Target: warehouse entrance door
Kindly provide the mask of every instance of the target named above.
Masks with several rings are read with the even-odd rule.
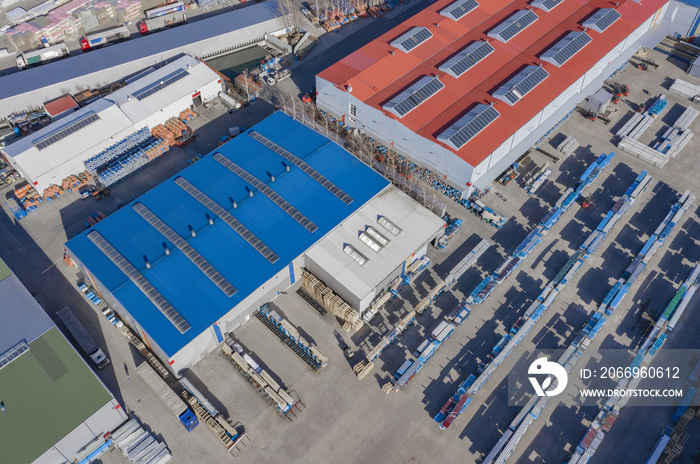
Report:
[[[202,101],[201,92],[198,92],[192,95],[194,108],[195,107],[202,106]]]

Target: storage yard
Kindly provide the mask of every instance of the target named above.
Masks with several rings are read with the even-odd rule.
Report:
[[[530,400],[527,405],[511,406],[507,374],[537,350],[562,349],[559,362],[572,372],[596,357],[597,349],[627,348],[637,353],[634,364],[648,366],[658,348],[700,349],[700,297],[696,296],[700,251],[700,178],[697,174],[700,123],[697,102],[670,89],[676,78],[697,85],[700,81],[686,74],[687,63],[654,50],[644,50],[644,60],[657,64],[646,69],[627,64],[603,85],[612,97],[600,118],[583,108],[573,112],[477,197],[452,202],[453,190],[434,179],[438,200],[445,203],[445,237],[431,240],[442,221],[389,187],[354,213],[331,225],[338,211],[323,216],[284,188],[286,175],[299,175],[301,142],[286,152],[247,130],[274,112],[264,100],[232,112],[220,101],[196,114],[177,114],[152,130],[131,131],[121,143],[107,145],[86,164],[112,193],[99,199],[74,192],[56,196],[19,221],[4,201],[17,193],[5,186],[0,227],[0,255],[54,320],[59,309],[71,306],[112,363],[96,373],[118,401],[138,418],[113,434],[115,450],[99,458],[106,464],[124,464],[130,455],[171,452],[176,462],[204,462],[327,463],[466,463],[646,462],[664,430],[678,463],[691,463],[700,450],[699,419],[690,417],[696,405],[689,394],[684,404],[692,407],[633,407],[612,401],[584,407],[573,394]],[[187,359],[177,358],[164,347],[186,332],[166,310],[155,321],[180,334],[152,334],[151,315],[123,314],[132,283],[91,285],[90,279],[113,279],[98,260],[81,269],[70,267],[63,243],[80,243],[87,228],[105,235],[107,244],[130,259],[134,270],[151,276],[186,255],[213,282],[201,303],[211,310],[219,293],[254,292],[228,276],[232,273],[200,240],[216,243],[214,231],[227,214],[189,191],[190,195],[218,215],[198,229],[199,203],[184,201],[168,210],[169,195],[153,200],[167,183],[183,188],[182,179],[228,201],[228,216],[250,221],[247,200],[274,202],[289,223],[288,237],[264,236],[256,251],[284,268],[262,286],[270,300],[223,323],[197,319],[187,337]],[[132,226],[110,226],[109,218],[118,210],[121,218],[136,217],[174,244],[156,251],[139,241],[146,232],[134,229],[136,250],[120,242]],[[222,147],[231,127],[232,148],[258,142],[288,160],[274,168],[262,154],[239,159]],[[305,269],[299,268],[299,258],[284,256],[282,242],[294,243],[300,233],[312,233],[319,223],[324,236],[305,251]],[[217,162],[249,184],[243,199],[225,197],[213,163]],[[356,169],[358,186],[340,185],[316,195],[319,210],[360,189],[370,174]],[[139,162],[140,157],[158,159],[125,177],[109,169],[114,160]],[[368,159],[377,170],[391,176],[392,150],[382,146]],[[385,204],[414,210],[405,224],[383,218]],[[322,175],[337,175],[317,158],[306,158]],[[184,131],[198,135],[179,147],[171,135]],[[171,309],[188,324],[188,308],[174,302]],[[275,282],[289,266],[290,286]],[[124,298],[112,313],[97,294],[107,302]],[[167,156],[157,156],[158,142],[170,146]],[[90,239],[117,266],[114,253]],[[260,125],[272,132],[278,114]],[[139,321],[133,332],[118,319]],[[187,237],[173,242],[171,226]],[[279,86],[299,98],[294,84]],[[169,370],[185,366],[178,381]],[[172,290],[154,281],[154,292]],[[337,28],[326,18],[325,29]]]

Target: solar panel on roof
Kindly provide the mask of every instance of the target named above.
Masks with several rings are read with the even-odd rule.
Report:
[[[543,54],[541,58],[543,60],[551,63],[558,67],[562,66],[565,63],[592,41],[592,38],[584,32],[580,31],[572,31]]]
[[[140,101],[181,79],[190,74],[186,69],[181,68],[161,78],[158,82],[152,83],[145,87],[133,93],[133,96]]]
[[[145,277],[118,251],[97,231],[91,231],[86,237],[108,258],[119,268],[160,311],[175,327],[180,333],[184,333],[192,327],[181,315]]]
[[[539,8],[547,12],[551,11],[553,9],[565,0],[536,0],[532,2],[532,6]]]
[[[415,27],[408,32],[402,35],[395,40],[391,42],[391,45],[407,53],[434,36],[426,27]]]
[[[99,115],[93,112],[89,112],[84,115],[67,126],[55,132],[46,135],[34,141],[34,145],[37,149],[41,150],[57,142],[88,125],[100,120]]]
[[[483,41],[479,41],[471,44],[449,60],[439,67],[440,70],[449,74],[456,78],[458,78],[490,54],[494,52],[493,46],[487,42]]]
[[[499,117],[500,115],[496,109],[489,105],[479,104],[449,128],[438,136],[438,140],[444,143],[451,145],[454,149],[458,150]]]
[[[223,220],[240,236],[253,247],[273,265],[280,257],[270,249],[238,220],[227,211],[182,177],[178,177],[173,181],[194,198]]]
[[[315,232],[319,228],[311,220],[301,213],[267,185],[224,156],[219,153],[215,153],[212,158],[240,177],[271,200],[311,233]]]
[[[506,43],[533,23],[539,18],[532,10],[521,10],[516,13],[504,21],[488,33],[488,35]]]
[[[479,5],[476,0],[459,0],[449,6],[440,11],[440,14],[444,16],[452,19],[456,21],[460,19],[470,12],[477,8]]]
[[[527,67],[517,75],[502,86],[492,95],[512,106],[521,99],[549,76],[548,72],[539,66],[532,65]]]
[[[226,279],[184,239],[140,202],[137,202],[132,207],[135,211],[168,240],[172,243],[216,285],[223,292],[229,297],[233,296],[237,291],[235,287]]]
[[[255,140],[278,154],[287,160],[293,163],[308,175],[346,204],[349,205],[355,200],[351,197],[297,156],[286,150],[257,132],[250,130],[247,134]]]
[[[587,20],[583,24],[584,27],[592,29],[600,33],[604,32],[609,27],[621,18],[621,14],[613,8],[604,8],[597,11]]]
[[[433,95],[445,87],[438,77],[425,76],[383,106],[383,108],[388,110],[400,117],[403,117],[421,104]]]

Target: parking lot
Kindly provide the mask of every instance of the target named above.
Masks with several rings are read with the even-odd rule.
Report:
[[[218,352],[210,354],[185,375],[221,410],[249,434],[236,457],[239,462],[365,463],[370,462],[429,463],[475,463],[488,453],[520,409],[509,407],[505,365],[498,369],[448,431],[440,430],[432,418],[459,384],[490,351],[642,170],[648,170],[655,180],[581,270],[510,357],[515,364],[532,350],[556,348],[570,342],[667,212],[678,193],[688,189],[700,195],[696,156],[700,143],[696,137],[662,171],[619,151],[611,164],[588,189],[593,205],[585,210],[575,204],[512,275],[481,304],[407,386],[386,396],[380,389],[445,314],[486,275],[494,271],[599,154],[616,151],[612,136],[638,106],[665,92],[670,106],[640,140],[648,144],[681,114],[680,106],[694,105],[668,92],[668,76],[691,80],[680,63],[652,51],[651,56],[662,66],[646,72],[628,66],[612,80],[628,84],[632,91],[616,108],[609,126],[590,121],[575,113],[539,147],[562,159],[556,164],[537,152],[530,155],[529,171],[549,161],[554,174],[536,196],[530,196],[522,189],[523,175],[504,187],[496,184],[482,201],[510,219],[500,231],[445,198],[449,214],[464,219],[464,227],[444,250],[430,249],[431,266],[407,286],[371,324],[350,337],[330,315],[324,319],[294,293],[295,287],[273,301],[283,314],[330,358],[328,366],[316,376],[258,321],[249,321],[233,334],[274,377],[301,399],[304,406],[289,420],[267,405]],[[98,210],[109,214],[188,165],[186,161],[198,153],[207,154],[231,125],[251,126],[274,109],[263,101],[229,115],[217,107],[193,121],[199,138],[189,146],[177,149],[113,188],[110,196],[99,201],[66,195],[16,223],[6,208],[0,218],[1,255],[52,317],[62,306],[71,305],[112,359],[112,365],[97,374],[120,401],[168,444],[178,462],[231,462],[231,458],[212,433],[203,426],[188,434],[133,370],[143,360],[75,288],[75,271],[62,264],[63,242],[85,229],[86,216]],[[669,238],[589,349],[635,346],[650,323],[642,315],[657,316],[700,257],[700,228],[697,202]],[[535,463],[565,462],[599,409],[578,406],[571,397],[551,401],[521,441],[510,462]],[[628,408],[623,413],[591,463],[644,462],[673,412],[673,408]],[[381,355],[369,376],[359,382],[351,369],[371,347],[483,238],[494,244],[480,260]],[[688,305],[683,325],[669,336],[669,346],[699,348],[697,319],[690,316],[700,309],[699,298]],[[582,147],[566,158],[554,149],[564,136],[576,136]],[[696,434],[678,462],[691,462],[700,442]],[[340,349],[344,341],[359,349],[357,356],[348,360]],[[102,457],[104,464],[127,462],[116,451]],[[700,133],[700,118],[689,129]]]

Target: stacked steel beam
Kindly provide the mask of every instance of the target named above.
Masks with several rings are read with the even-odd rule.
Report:
[[[659,248],[642,249],[632,263],[624,272],[622,277],[608,293],[601,304],[558,361],[569,373],[578,362],[584,352],[627,293],[629,280],[635,273],[638,277],[651,256]],[[592,456],[605,433],[613,424],[618,411],[613,408],[601,412],[600,419],[595,421],[580,444],[570,463],[585,463]],[[662,244],[675,224],[682,214],[677,212],[687,210],[694,198],[687,193],[673,205],[669,213],[656,230],[652,237],[660,238]],[[495,461],[483,461],[487,464],[491,462],[505,463],[515,446],[491,451],[494,456],[498,456]],[[638,188],[643,180],[640,175],[635,181],[638,185],[632,185],[628,192],[639,192]],[[521,437],[529,425],[524,423],[519,425],[513,436],[519,432]],[[546,403],[547,396],[539,399]]]
[[[227,336],[222,348],[222,353],[232,364],[236,369],[256,390],[269,404],[275,405],[279,413],[286,416],[297,404],[299,400],[293,398],[264,370],[255,362],[249,354],[245,353],[242,347]]]
[[[273,309],[266,303],[253,315],[259,320],[312,369],[314,373],[317,373],[327,365],[328,359],[315,345],[307,341],[300,335],[298,331],[289,321],[285,320]]]
[[[543,313],[548,309],[558,294],[583,266],[611,229],[649,184],[651,178],[645,170],[633,182],[623,196],[611,209],[612,214],[608,213],[597,227],[589,236],[535,300],[522,317],[512,326],[510,330],[494,347],[490,354],[477,368],[478,378],[474,381],[463,395],[470,395],[478,391],[485,383],[494,371],[529,332]],[[495,448],[494,458],[502,453],[502,448],[506,445],[507,440],[498,444]],[[443,422],[440,427],[446,428],[450,425]],[[568,198],[571,193],[565,192],[564,197]],[[535,408],[534,402],[529,408]],[[517,431],[512,429],[511,434]]]
[[[577,200],[581,194],[598,176],[603,169],[608,165],[615,154],[611,152],[609,155],[603,154],[585,170],[575,188],[569,188],[557,203],[555,208],[551,209],[537,227],[520,243],[509,257],[490,275],[483,279],[469,295],[459,311],[452,311],[448,316],[448,321],[461,324],[471,312],[471,307],[480,304],[490,295],[497,285],[507,279],[518,266],[532,251],[541,241],[543,236],[553,227],[562,215]],[[397,390],[410,381],[413,377],[441,345],[445,338],[439,342],[436,336],[427,337],[428,345],[425,349],[425,353],[421,353],[411,367],[412,371],[399,377],[394,385]],[[454,314],[462,316],[457,319],[449,317]],[[453,331],[456,325],[450,324]]]
[[[631,369],[649,366],[654,356],[667,337],[666,331],[670,331],[673,327],[671,321],[677,322],[694,293],[700,283],[700,262],[698,262],[691,272],[689,278],[683,283],[665,309],[652,330],[638,350],[636,355],[630,366]],[[598,446],[614,422],[609,418],[616,417],[619,411],[626,403],[629,398],[623,397],[610,397],[601,409],[594,422],[589,428],[569,461],[570,464],[586,463],[594,454]],[[685,412],[696,395],[696,391],[691,388],[672,418],[672,422],[677,422]],[[641,378],[623,379],[617,383],[615,389],[635,388]],[[684,202],[679,201],[680,207],[676,211],[686,211],[692,202],[694,197],[686,193]],[[589,439],[591,435],[597,437],[595,441]],[[608,424],[607,429],[602,426]]]

